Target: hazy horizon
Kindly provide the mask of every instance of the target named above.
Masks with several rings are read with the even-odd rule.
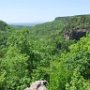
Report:
[[[55,17],[71,16],[75,15],[90,14],[90,1],[88,0],[83,1],[81,0],[36,0],[38,1],[34,0],[4,0],[0,1],[0,20],[2,20],[8,23],[31,23],[46,22],[51,21],[55,19]]]

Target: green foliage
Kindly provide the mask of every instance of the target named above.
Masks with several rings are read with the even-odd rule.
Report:
[[[6,30],[8,25],[4,22],[2,21],[0,21],[0,31],[5,31]]]
[[[13,89],[12,90],[16,88],[18,90],[20,90],[15,87],[17,86],[22,86],[23,83],[24,85],[27,80],[29,80],[27,67],[27,63],[26,63],[28,59],[28,57],[26,55],[22,54],[20,54],[18,50],[14,47],[9,47],[9,49],[6,54],[6,56],[2,61],[1,63],[2,67],[1,65],[2,71],[6,71],[5,82],[4,90],[5,88],[5,90],[9,89]],[[25,81],[23,82],[22,83],[23,78]]]
[[[86,82],[80,74],[81,73],[77,70],[79,69],[75,69],[73,72],[73,74],[71,78],[71,80],[69,84],[67,82],[66,86],[66,90],[89,90],[90,88],[89,83],[87,84]]]
[[[88,79],[90,79],[90,67],[89,69],[90,65],[90,44],[89,46],[90,40],[90,35],[86,35],[88,36],[86,38],[82,38],[78,43],[74,44],[69,47],[69,52],[66,52],[62,53],[61,57],[57,61],[55,60],[53,61],[54,65],[51,63],[52,67],[51,81],[50,82],[52,86],[51,85],[52,89],[53,90],[55,90],[56,87],[56,90],[85,90],[89,90],[90,86],[88,82]],[[58,85],[55,87],[53,86]],[[65,88],[66,85],[66,89]]]
[[[89,26],[90,22],[90,16],[88,15],[77,15],[79,16],[74,16],[70,17],[70,20],[68,20],[68,23],[66,27],[66,31],[68,28],[69,30],[74,29],[88,29],[86,30],[90,29],[90,24]]]
[[[43,79],[47,80],[48,82],[47,86],[48,90],[89,90],[90,88],[90,34],[88,34],[84,37],[77,41],[78,40],[67,40],[64,36],[66,31],[67,32],[72,32],[74,28],[74,30],[76,30],[83,29],[89,32],[90,16],[88,15],[80,15],[82,16],[62,17],[58,17],[52,22],[45,23],[34,26],[30,28],[29,27],[19,28],[21,27],[17,28],[14,29],[5,23],[1,21],[0,22],[0,90],[23,90],[25,87],[30,86],[31,82],[38,80]]]

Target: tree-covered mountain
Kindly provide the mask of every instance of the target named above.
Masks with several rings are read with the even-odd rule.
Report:
[[[76,16],[58,17],[53,21],[35,25],[35,26],[30,27],[26,27],[16,28],[10,26],[4,22],[0,20],[0,90],[24,90],[25,87],[30,86],[31,82],[42,79],[44,79],[48,81],[47,88],[47,90],[90,90],[90,33],[89,35],[90,29],[90,15],[78,15]]]

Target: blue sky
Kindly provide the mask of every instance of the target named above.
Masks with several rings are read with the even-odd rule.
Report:
[[[70,16],[75,15],[86,14],[90,14],[90,0],[0,0],[0,20],[3,20],[7,22],[8,23],[24,23],[43,22],[50,21],[54,20],[55,17],[62,16]]]

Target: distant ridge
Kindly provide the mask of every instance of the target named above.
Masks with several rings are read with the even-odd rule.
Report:
[[[9,25],[14,25],[25,26],[33,26],[37,24],[40,24],[38,23],[12,23]]]
[[[68,16],[56,17],[55,20],[69,20],[71,18],[76,17],[89,16],[90,16],[90,14],[84,14],[82,15],[76,15]]]

